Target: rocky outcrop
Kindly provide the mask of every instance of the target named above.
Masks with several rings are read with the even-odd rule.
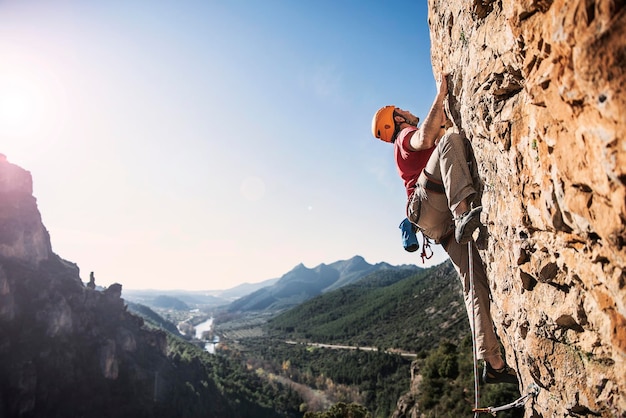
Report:
[[[32,194],[32,178],[29,172],[7,161],[6,156],[0,153],[0,254],[4,257],[19,260],[35,266],[40,262],[49,258],[51,254],[50,238],[41,221],[41,217],[37,208],[36,201]]]
[[[490,0],[458,1],[429,0],[432,63],[435,73],[449,72],[450,99],[446,105],[457,129],[467,135],[473,143],[484,184],[483,217],[491,238],[482,255],[487,265],[493,296],[492,313],[510,364],[519,371],[521,393],[533,382],[543,388],[534,403],[525,410],[528,417],[601,416],[626,417],[626,91],[626,5],[623,1],[567,0]]]
[[[32,191],[32,181],[30,173],[10,163],[2,156],[0,160],[0,417],[104,416],[131,416],[133,410],[128,401],[132,399],[133,405],[152,404],[155,367],[166,363],[166,338],[164,332],[144,329],[142,319],[127,312],[121,293],[122,286],[117,283],[102,291],[86,288],[80,278],[78,266],[62,259],[52,252],[48,233],[43,225]],[[125,402],[128,414],[124,415],[116,402]],[[143,416],[159,416],[142,408]]]

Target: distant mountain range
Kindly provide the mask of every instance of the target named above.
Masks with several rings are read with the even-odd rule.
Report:
[[[180,290],[135,289],[123,289],[123,297],[127,300],[153,307],[178,309],[183,304],[187,305],[188,309],[224,306],[239,298],[249,294],[263,287],[270,286],[278,281],[278,277],[257,283],[244,283],[229,289],[223,290],[208,290],[204,291]]]
[[[414,265],[393,266],[383,262],[372,265],[368,263],[360,256],[356,256],[348,260],[338,261],[328,265],[322,264],[310,269],[300,264],[284,275],[273,284],[259,289],[230,303],[226,308],[229,312],[243,312],[272,310],[273,311],[291,308],[323,293],[338,289],[362,279],[372,273],[387,270],[398,270],[413,275],[423,269]]]
[[[301,263],[279,278],[270,279],[257,283],[245,283],[226,290],[190,291],[180,290],[147,290],[123,289],[123,297],[128,300],[155,308],[164,308],[179,309],[185,305],[190,309],[199,308],[218,308],[233,312],[243,312],[287,309],[318,295],[343,287],[378,271],[389,270],[398,270],[407,273],[415,273],[424,269],[413,265],[394,266],[384,262],[372,265],[366,262],[364,258],[357,255],[350,259],[337,261],[331,264],[321,264],[313,268],[307,268]]]
[[[229,303],[224,298],[214,312],[219,330],[226,338],[230,332],[256,326],[269,320],[265,328],[268,333],[282,339],[300,340],[361,346],[389,347],[415,352],[435,348],[441,340],[459,341],[468,333],[468,325],[457,273],[449,261],[427,269],[411,265],[393,266],[387,263],[369,264],[360,255],[350,259],[308,268],[301,263],[279,278],[262,282],[264,286]],[[172,309],[187,309],[197,305],[205,308],[219,299],[208,292],[160,291],[131,291],[133,297],[144,297],[143,305]],[[132,309],[157,326],[163,327],[163,320],[149,310],[141,311],[133,304]],[[254,288],[243,285],[223,292],[232,295]],[[260,322],[249,318],[263,318]]]

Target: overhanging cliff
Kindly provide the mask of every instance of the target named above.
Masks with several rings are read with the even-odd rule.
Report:
[[[600,416],[625,416],[626,406],[626,104],[626,2],[622,1],[544,1],[455,1],[429,0],[432,63],[435,74],[450,73],[448,110],[458,130],[465,133],[473,143],[484,184],[483,218],[491,238],[482,254],[488,269],[493,297],[492,314],[510,364],[519,371],[522,393],[534,381],[543,389],[525,415],[529,417]]]

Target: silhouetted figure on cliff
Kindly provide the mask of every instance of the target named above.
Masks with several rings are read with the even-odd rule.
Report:
[[[96,288],[94,272],[91,272],[90,275],[90,280],[88,284],[87,283],[87,287],[91,289],[95,289]]]

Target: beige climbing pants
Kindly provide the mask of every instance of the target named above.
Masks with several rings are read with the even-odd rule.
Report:
[[[467,244],[460,245],[455,241],[453,211],[461,201],[470,197],[476,201],[480,201],[480,185],[476,170],[476,164],[470,142],[465,137],[455,133],[444,135],[433,152],[424,170],[419,177],[416,188],[408,203],[407,212],[409,220],[418,226],[426,236],[443,245],[462,281],[465,304],[470,319],[472,304],[470,290],[469,257]],[[487,360],[501,355],[490,312],[490,291],[485,269],[482,261],[474,243],[472,242],[474,288],[475,332],[479,358]]]

